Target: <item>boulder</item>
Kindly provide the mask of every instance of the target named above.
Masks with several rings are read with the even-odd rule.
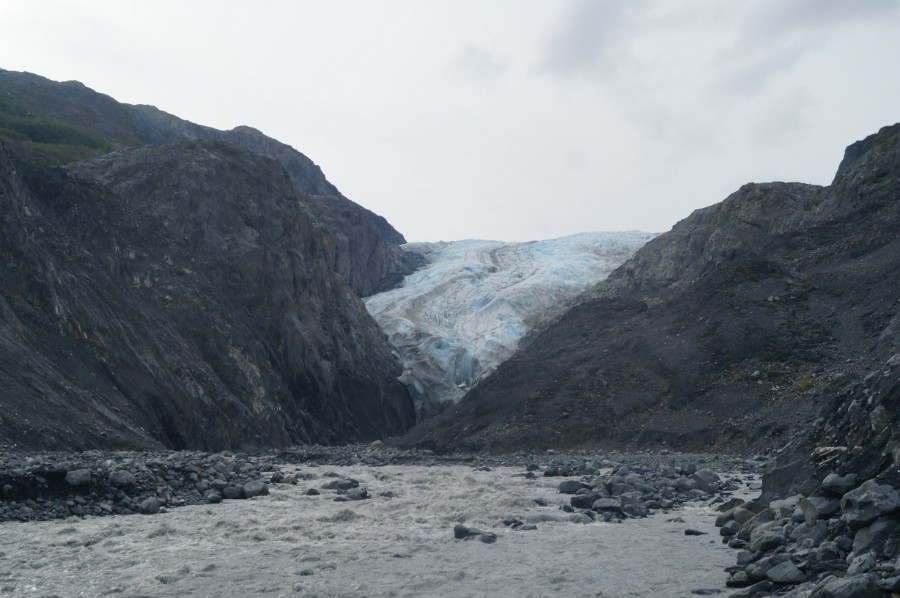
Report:
[[[674,485],[676,490],[680,493],[684,493],[696,488],[697,488],[698,484],[694,479],[686,477],[682,477],[675,480]]]
[[[74,487],[79,487],[89,485],[92,478],[91,471],[88,469],[79,469],[66,472],[65,480],[68,484]]]
[[[775,588],[770,580],[764,580],[757,583],[729,595],[729,598],[754,598],[758,596],[763,596],[770,595],[770,592]]]
[[[729,537],[734,536],[738,533],[740,529],[740,525],[736,521],[732,520],[727,523],[721,527],[720,532],[721,537]]]
[[[267,484],[262,480],[256,480],[243,484],[243,495],[247,498],[269,494],[269,489]]]
[[[846,493],[840,501],[840,505],[843,512],[842,517],[851,530],[859,530],[880,517],[900,511],[900,495],[896,489],[886,484],[878,484],[876,480],[872,479],[865,482],[856,489]]]
[[[734,508],[732,515],[734,520],[741,524],[745,523],[754,517],[755,513],[752,511],[742,506],[738,506]]]
[[[711,494],[715,492],[717,485],[721,478],[713,471],[711,469],[703,468],[704,469],[699,469],[690,475],[690,479],[696,482],[698,488],[709,494]]]
[[[812,525],[819,519],[825,519],[838,512],[841,507],[841,502],[835,498],[816,496],[813,496],[801,499],[799,505],[803,512],[806,523]]]
[[[464,540],[468,540],[477,539],[485,543],[494,543],[497,538],[496,534],[489,532],[485,532],[476,528],[472,528],[461,524],[454,525],[454,538]]]
[[[819,520],[813,526],[804,522],[793,529],[790,535],[790,539],[807,548],[813,548],[819,546],[825,539],[827,535],[827,522],[824,520]]]
[[[149,497],[139,503],[138,507],[141,514],[153,514],[158,513],[160,509],[160,505],[158,499],[155,497]]]
[[[715,523],[716,527],[722,527],[728,523],[733,522],[737,523],[734,519],[734,509],[733,507],[719,513],[716,518]]]
[[[879,518],[867,526],[858,530],[854,537],[852,552],[853,555],[859,555],[873,550],[880,551],[887,539],[893,535],[898,528],[898,521],[888,518]]]
[[[847,576],[851,576],[866,573],[873,569],[876,564],[875,559],[870,552],[865,554],[861,554],[851,559],[847,571]]]
[[[236,486],[230,485],[221,490],[223,497],[227,499],[240,499],[244,498],[242,488]]]
[[[842,496],[857,486],[857,474],[852,473],[842,476],[836,473],[829,473],[824,479],[821,486],[823,490],[836,495]]]
[[[738,537],[743,540],[750,540],[752,532],[761,526],[773,522],[774,518],[774,513],[770,509],[766,509],[755,515],[749,520],[743,524],[738,534]]]
[[[590,509],[599,498],[601,498],[599,494],[591,493],[585,494],[577,494],[571,497],[570,502],[571,506],[575,508],[586,509]]]
[[[750,542],[750,551],[768,552],[786,543],[786,539],[782,533],[771,529],[757,528],[751,533]]]
[[[841,578],[833,578],[825,580],[820,584],[809,594],[809,598],[882,598],[882,592],[878,585],[878,577],[872,574]]]
[[[795,510],[799,505],[800,501],[804,498],[803,495],[798,494],[787,498],[779,500],[775,500],[770,503],[769,506],[779,517],[788,518],[792,516]]]
[[[760,559],[747,565],[745,569],[748,576],[751,581],[758,581],[766,579],[769,571],[773,568],[789,560],[788,556],[782,555],[775,555]]]
[[[797,584],[806,581],[806,575],[790,561],[786,561],[771,568],[765,573],[768,579],[775,583],[782,584]]]
[[[131,472],[120,470],[118,471],[114,471],[109,474],[108,481],[109,484],[117,488],[125,488],[133,486],[136,482],[136,477]]]
[[[337,479],[325,483],[322,487],[323,489],[334,490],[348,490],[359,486],[359,481],[352,479]]]
[[[583,484],[579,481],[575,480],[565,480],[558,485],[558,492],[564,494],[576,494],[579,490],[583,488]]]
[[[608,498],[601,498],[595,501],[592,506],[592,510],[600,512],[622,512],[622,503],[620,499],[615,497],[610,497]]]

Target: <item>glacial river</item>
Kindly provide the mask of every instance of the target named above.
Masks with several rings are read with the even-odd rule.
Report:
[[[315,596],[326,597],[547,597],[696,596],[691,592],[702,588],[704,595],[726,596],[724,567],[734,564],[735,552],[721,544],[712,511],[698,506],[621,523],[577,523],[558,508],[570,498],[555,491],[560,478],[524,479],[521,469],[501,468],[483,472],[466,466],[299,467],[298,472],[318,476],[294,486],[276,485],[268,496],[207,506],[184,507],[154,516],[134,516],[0,524],[0,596],[31,597],[181,597]],[[354,502],[336,502],[332,491],[309,497],[304,491],[328,482],[327,471],[358,480],[373,498]],[[498,534],[496,543],[454,540],[452,529],[457,522]],[[501,522],[510,515],[538,525],[535,531],[512,531]],[[710,535],[685,536],[685,528],[696,528]],[[534,503],[537,498],[546,499],[548,507]]]

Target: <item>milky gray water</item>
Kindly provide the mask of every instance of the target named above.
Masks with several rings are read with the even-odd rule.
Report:
[[[153,596],[337,596],[343,597],[494,596],[540,597],[547,596],[690,596],[693,589],[719,589],[724,597],[725,567],[734,564],[735,553],[721,544],[711,511],[698,506],[623,523],[578,523],[558,508],[570,498],[555,491],[560,478],[523,479],[521,469],[497,468],[487,472],[464,466],[299,467],[298,471],[319,476],[296,486],[274,485],[269,496],[206,506],[183,507],[155,516],[125,516],[49,522],[9,523],[0,524],[0,596]],[[327,471],[359,480],[373,498],[354,502],[335,502],[332,491],[307,497],[305,490],[325,484]],[[458,522],[498,534],[496,543],[454,540],[452,528]],[[501,520],[511,515],[537,524],[537,531],[512,531]],[[687,527],[709,532],[707,536],[684,536]],[[551,505],[539,507],[533,499],[545,498]],[[667,521],[678,516],[685,522]]]

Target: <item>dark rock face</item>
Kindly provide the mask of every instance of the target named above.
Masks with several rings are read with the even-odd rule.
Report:
[[[718,205],[699,210],[650,243],[593,290],[591,296],[538,336],[448,412],[415,428],[403,442],[440,450],[490,447],[496,449],[669,444],[682,448],[711,447],[740,451],[779,444],[807,428],[823,408],[826,419],[837,417],[832,408],[843,406],[840,422],[834,422],[830,442],[845,445],[839,430],[878,430],[879,462],[890,458],[898,410],[896,374],[868,382],[879,385],[878,403],[852,412],[852,392],[860,408],[867,395],[855,389],[872,368],[879,368],[900,351],[900,314],[896,291],[900,286],[900,125],[894,125],[850,147],[831,187],[786,183],[749,184]]]
[[[297,191],[280,163],[227,142],[203,141],[118,152],[64,169],[40,166],[0,146],[0,404],[0,443],[30,448],[159,447],[212,449],[306,442],[333,443],[400,433],[415,422],[411,400],[396,378],[401,370],[361,301],[332,269],[333,243],[315,222],[309,198]]]
[[[415,254],[404,253],[398,246],[406,241],[385,219],[343,197],[335,186],[326,179],[319,166],[302,153],[250,127],[240,126],[226,132],[189,122],[150,106],[122,104],[77,82],[58,83],[33,74],[0,70],[0,91],[4,102],[33,114],[98,134],[113,146],[128,147],[165,144],[204,139],[231,141],[256,153],[273,158],[281,164],[296,187],[310,196],[323,196],[310,199],[311,216],[331,239],[331,264],[358,296],[365,296],[391,288],[420,265]],[[87,156],[96,156],[103,152],[96,148],[86,148]]]
[[[319,196],[311,195],[309,199],[311,210],[317,222],[325,231],[328,244],[329,262],[333,270],[341,276],[359,296],[364,297],[395,287],[400,284],[405,276],[424,264],[424,258],[419,254],[404,251],[398,246],[406,241],[381,217],[341,196]]]

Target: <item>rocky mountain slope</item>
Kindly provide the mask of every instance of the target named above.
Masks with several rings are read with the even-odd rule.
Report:
[[[358,295],[373,292],[397,280],[415,263],[396,246],[404,240],[383,219],[340,196],[311,161],[290,148],[246,127],[219,133],[148,108],[122,105],[75,82],[59,84],[28,74],[0,72],[0,322],[0,448],[169,447],[215,449],[271,446],[302,442],[335,443],[397,435],[415,423],[412,401],[399,381],[400,366]],[[334,196],[307,195],[301,187]]]
[[[573,447],[585,444],[696,447],[738,450],[779,445],[826,414],[822,438],[837,443],[853,428],[862,441],[867,424],[894,438],[896,427],[868,423],[869,417],[893,423],[897,409],[871,410],[875,395],[865,390],[867,375],[888,370],[878,401],[895,401],[897,368],[883,370],[899,351],[898,324],[900,277],[900,125],[895,125],[849,147],[832,184],[826,187],[789,183],[748,184],[719,204],[699,210],[648,244],[592,291],[591,298],[574,308],[481,383],[454,408],[414,429],[403,442],[439,449]]]
[[[408,251],[424,256],[427,264],[405,279],[402,286],[367,298],[366,305],[387,335],[400,356],[404,369],[401,380],[414,398],[420,420],[454,403],[516,351],[520,341],[527,333],[561,315],[575,297],[606,276],[655,235],[650,233],[624,232],[620,233],[586,233],[558,239],[523,243],[472,240],[440,243],[418,243],[405,246]]]
[[[398,249],[405,239],[386,220],[342,196],[336,187],[329,182],[316,164],[300,152],[250,127],[240,126],[228,131],[222,131],[183,120],[151,106],[122,104],[75,81],[58,83],[36,75],[0,69],[0,138],[18,145],[31,155],[56,163],[64,163],[105,154],[113,149],[165,144],[189,140],[210,139],[231,141],[256,153],[274,158],[283,166],[295,186],[310,196],[311,212],[315,223],[333,240],[335,253],[332,265],[358,295],[365,296],[393,287],[419,264],[416,257]]]

